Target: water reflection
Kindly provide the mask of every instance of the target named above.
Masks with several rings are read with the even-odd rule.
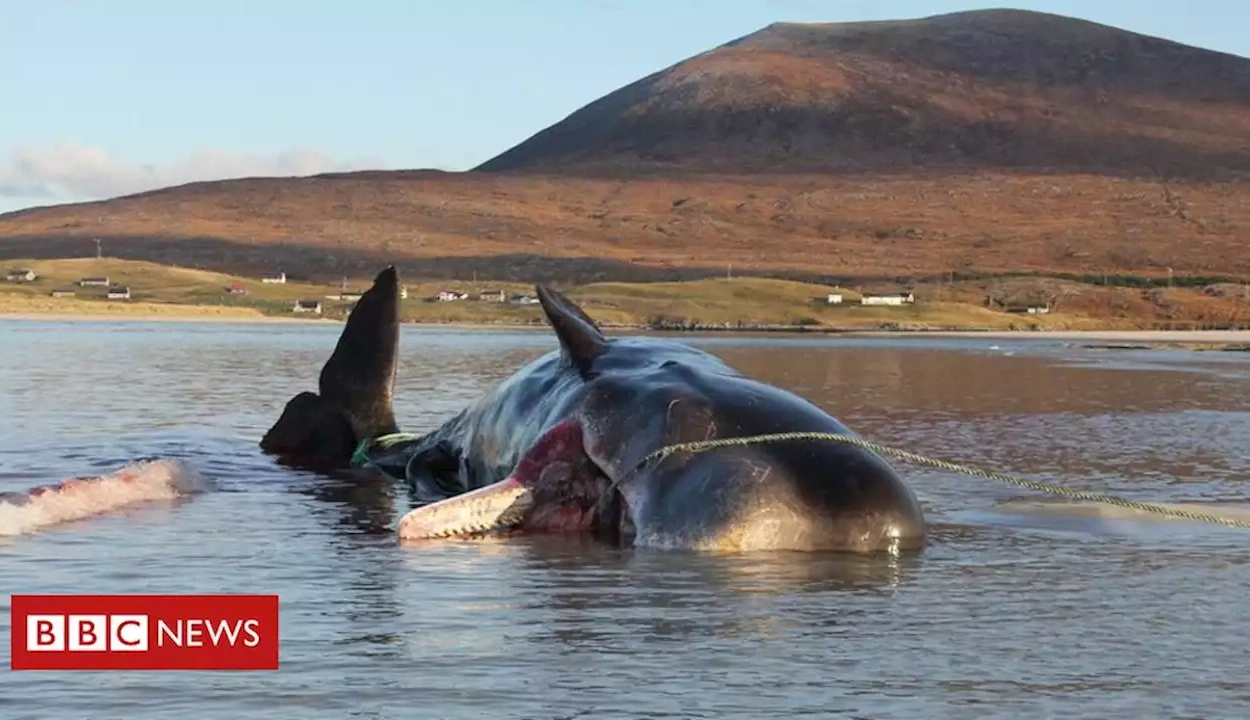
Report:
[[[753,636],[777,637],[811,624],[822,626],[852,622],[865,611],[852,607],[829,609],[830,599],[840,596],[887,598],[920,572],[924,558],[917,554],[862,556],[834,553],[761,553],[744,556],[711,556],[681,552],[613,549],[582,536],[532,537],[486,543],[458,543],[458,564],[466,574],[491,570],[498,584],[492,596],[515,599],[506,606],[526,628],[528,642],[602,648],[628,636],[633,644],[706,641]],[[821,608],[782,621],[759,613],[740,614],[742,605],[794,600],[805,595],[819,602]],[[445,569],[445,545],[405,549],[410,567],[419,572]],[[488,607],[479,604],[465,611],[484,611]]]
[[[354,473],[350,476],[336,477],[319,477],[303,486],[303,492],[317,501],[330,504],[339,510],[334,519],[335,524],[347,531],[390,537],[394,530],[394,519],[397,512],[395,499],[399,491],[394,480],[380,473]]]

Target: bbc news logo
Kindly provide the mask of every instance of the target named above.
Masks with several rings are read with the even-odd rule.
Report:
[[[12,595],[11,600],[11,670],[277,670],[279,665],[278,597],[274,595]]]

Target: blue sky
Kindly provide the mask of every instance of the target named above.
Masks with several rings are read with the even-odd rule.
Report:
[[[1048,0],[984,3],[943,0],[477,0],[100,0],[0,0],[0,212],[35,205],[105,197],[193,180],[259,174],[307,174],[331,169],[432,167],[467,170],[598,97],[651,72],[777,21],[835,22],[916,17],[979,8],[1008,6],[1070,15],[1250,57],[1250,3],[1233,0]]]

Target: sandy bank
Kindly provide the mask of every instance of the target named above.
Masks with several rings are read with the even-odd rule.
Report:
[[[1087,331],[850,331],[845,335],[859,337],[922,337],[983,338],[1021,340],[1064,340],[1098,342],[1165,343],[1250,343],[1250,330],[1171,331],[1125,330],[1091,330]]]
[[[836,334],[845,337],[971,338],[993,339],[1156,344],[1250,344],[1250,330],[1173,331],[1125,330],[1048,330],[1026,331],[934,330],[878,330],[847,328],[793,328],[794,333],[805,329],[804,335]],[[108,312],[0,312],[0,320],[59,322],[157,322],[267,324],[342,324],[342,320],[318,317],[270,316],[229,308],[208,308],[204,306],[171,305],[154,305],[160,309],[148,313],[145,308],[129,307],[123,310]],[[405,326],[464,331],[549,331],[547,324],[408,321]],[[646,328],[605,322],[602,327],[609,333],[630,333],[647,332]],[[744,330],[716,330],[714,334],[758,334],[762,328]],[[669,331],[664,333],[680,335],[684,331]],[[784,333],[787,328],[774,328]]]
[[[224,314],[219,315],[163,313],[157,314],[133,313],[101,314],[81,313],[8,313],[0,312],[0,320],[55,322],[172,322],[186,323],[287,324],[332,323],[337,322],[332,320],[277,317],[247,314],[234,315]]]

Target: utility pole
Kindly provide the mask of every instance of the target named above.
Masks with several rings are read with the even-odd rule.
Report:
[[[1173,281],[1173,268],[1167,266],[1168,278],[1168,287],[1171,288]]]
[[[94,241],[97,246],[97,256],[96,254],[97,260],[102,259],[102,250],[101,241],[99,238],[95,238]]]
[[[727,280],[732,280],[732,263],[730,263],[727,267],[727,274],[726,276]]]

